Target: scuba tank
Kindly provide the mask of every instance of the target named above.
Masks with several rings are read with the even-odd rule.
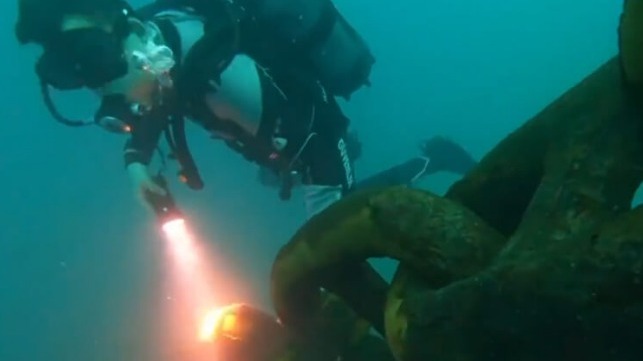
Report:
[[[286,56],[290,56],[303,69],[310,69],[313,74],[330,93],[347,98],[360,87],[370,85],[369,78],[375,59],[365,41],[337,10],[331,0],[237,0],[252,14],[251,18],[257,23],[256,34],[252,34],[253,38],[263,40],[270,49],[281,49]]]

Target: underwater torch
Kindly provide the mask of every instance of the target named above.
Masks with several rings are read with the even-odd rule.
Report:
[[[164,229],[172,224],[185,222],[183,214],[178,207],[177,207],[173,197],[169,191],[165,178],[159,173],[154,179],[155,183],[161,187],[165,191],[165,195],[148,192],[146,195],[146,199],[153,209],[162,228]]]

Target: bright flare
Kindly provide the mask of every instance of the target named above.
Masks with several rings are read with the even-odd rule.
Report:
[[[214,340],[217,328],[218,325],[223,314],[223,309],[216,309],[207,313],[203,320],[199,334],[200,341],[205,342],[211,342]]]
[[[239,305],[234,304],[229,306],[211,310],[205,316],[202,323],[199,335],[199,339],[203,342],[213,342],[220,337],[224,337],[232,339],[239,339],[238,330],[238,318],[235,311]]]

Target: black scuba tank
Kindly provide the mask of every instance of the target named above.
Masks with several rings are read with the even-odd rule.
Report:
[[[257,23],[255,38],[272,45],[271,49],[285,49],[280,53],[293,59],[283,59],[298,62],[302,68],[311,70],[315,76],[330,93],[347,98],[354,92],[365,85],[370,85],[369,78],[375,59],[365,41],[338,11],[331,0],[235,0],[250,13],[250,18]]]

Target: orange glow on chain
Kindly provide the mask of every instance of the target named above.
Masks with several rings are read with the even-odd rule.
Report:
[[[200,329],[199,340],[203,342],[213,342],[220,337],[225,337],[233,339],[237,339],[238,337],[239,330],[238,318],[235,312],[237,305],[233,304],[228,306],[210,310],[204,318]]]

